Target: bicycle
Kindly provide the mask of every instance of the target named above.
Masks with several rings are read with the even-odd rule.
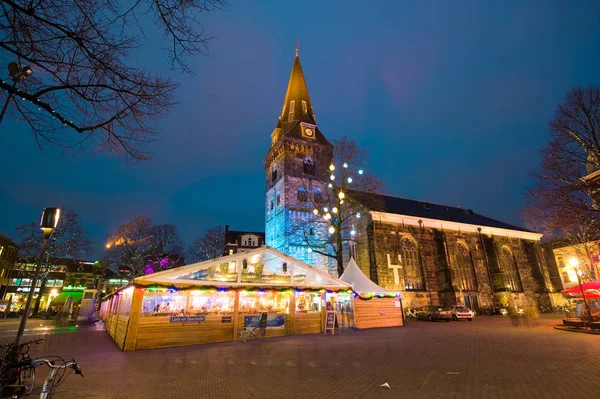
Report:
[[[40,344],[44,339],[35,340],[23,343],[16,346],[14,344],[0,345],[1,354],[0,363],[0,391],[4,391],[4,387],[11,387],[9,391],[15,387],[23,387],[17,390],[23,392],[23,394],[29,394],[33,388],[35,377],[35,372],[32,368],[23,366],[30,358],[30,348],[32,344]]]
[[[249,327],[244,327],[244,328],[240,333],[240,340],[245,343],[249,340],[253,339],[257,339],[259,337],[263,340],[266,334],[266,329],[265,327],[253,326],[247,326]]]
[[[28,394],[32,391],[35,378],[35,369],[40,366],[45,364],[50,368],[50,372],[43,385],[40,395],[40,399],[50,399],[55,391],[68,376],[67,370],[72,369],[78,375],[84,376],[80,367],[74,358],[69,361],[64,361],[64,359],[58,356],[51,356],[57,359],[63,364],[57,365],[55,360],[44,359],[44,358],[29,359],[9,365],[9,367],[18,368],[23,368],[32,372],[33,378],[31,382],[31,386],[21,385],[10,385],[3,387],[0,396],[4,397],[9,396],[13,398],[17,398]]]

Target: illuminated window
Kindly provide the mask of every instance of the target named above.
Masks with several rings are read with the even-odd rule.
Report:
[[[304,188],[300,187],[302,188],[298,188],[297,193],[297,197],[299,201],[304,202],[308,201],[308,197],[307,192]]]
[[[213,315],[230,314],[233,312],[235,292],[234,291],[226,292],[220,292],[216,291],[208,292],[194,291],[190,291],[190,301],[189,299],[186,315]]]
[[[520,280],[516,263],[516,261],[512,252],[508,247],[504,246],[500,252],[500,268],[504,278],[504,287],[509,291],[514,291],[518,292],[522,291],[521,281]]]
[[[292,121],[294,118],[295,102],[293,99],[290,103],[289,112],[288,121]]]
[[[295,302],[296,300],[296,313],[308,313],[313,312],[317,313],[321,311],[321,295],[317,292],[297,292]]]
[[[270,210],[273,210],[274,208],[274,202],[273,198],[270,202]]]
[[[262,312],[273,313],[289,313],[290,293],[284,292],[241,292],[239,299],[239,313],[248,313],[261,314]]]
[[[307,112],[307,106],[306,101],[303,100],[302,103],[302,108],[304,113],[306,114]]]
[[[175,316],[184,315],[187,304],[188,295],[182,294],[170,294],[166,292],[162,292],[152,293],[148,292],[143,296],[142,316]]]
[[[473,269],[472,261],[470,253],[468,249],[465,245],[458,243],[455,250],[456,259],[457,275],[458,279],[457,284],[461,290],[476,290],[476,281]]]
[[[271,176],[271,180],[273,184],[277,179],[278,177],[277,169],[277,165],[275,164],[272,165]]]
[[[424,290],[424,284],[421,271],[421,267],[419,261],[418,250],[416,244],[410,239],[405,237],[400,240],[400,251],[404,273],[404,282],[406,290]]]
[[[563,271],[562,274],[562,278],[564,283],[569,283],[570,281],[568,273],[565,271]]]

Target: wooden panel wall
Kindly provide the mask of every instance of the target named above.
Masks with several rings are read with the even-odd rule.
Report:
[[[322,321],[323,317],[321,312],[313,312],[309,313],[296,313],[295,328],[295,334],[303,334],[322,333]]]
[[[396,306],[397,298],[379,298],[375,297],[369,300],[362,300],[357,298],[354,302],[354,315],[356,328],[372,328],[383,327],[402,326],[403,322],[401,308]]]
[[[148,349],[190,345],[206,343],[233,341],[233,323],[222,323],[222,316],[206,316],[206,321],[193,323],[171,323],[168,316],[166,317],[141,317],[139,321],[135,349]]]
[[[123,350],[124,346],[125,339],[127,331],[129,318],[128,316],[119,315],[118,317],[115,315],[114,319],[117,320],[115,327],[115,334],[113,338],[119,349]]]

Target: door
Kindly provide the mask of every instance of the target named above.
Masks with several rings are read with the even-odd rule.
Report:
[[[464,299],[465,306],[469,308],[470,310],[471,308],[471,301],[469,296],[465,294]]]
[[[472,295],[471,298],[471,302],[473,307],[471,309],[477,312],[479,312],[480,308],[479,310],[478,298],[477,295]]]

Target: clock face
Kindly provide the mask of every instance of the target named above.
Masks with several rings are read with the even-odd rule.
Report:
[[[306,128],[304,132],[307,137],[313,137],[314,133],[314,130],[310,128]]]

